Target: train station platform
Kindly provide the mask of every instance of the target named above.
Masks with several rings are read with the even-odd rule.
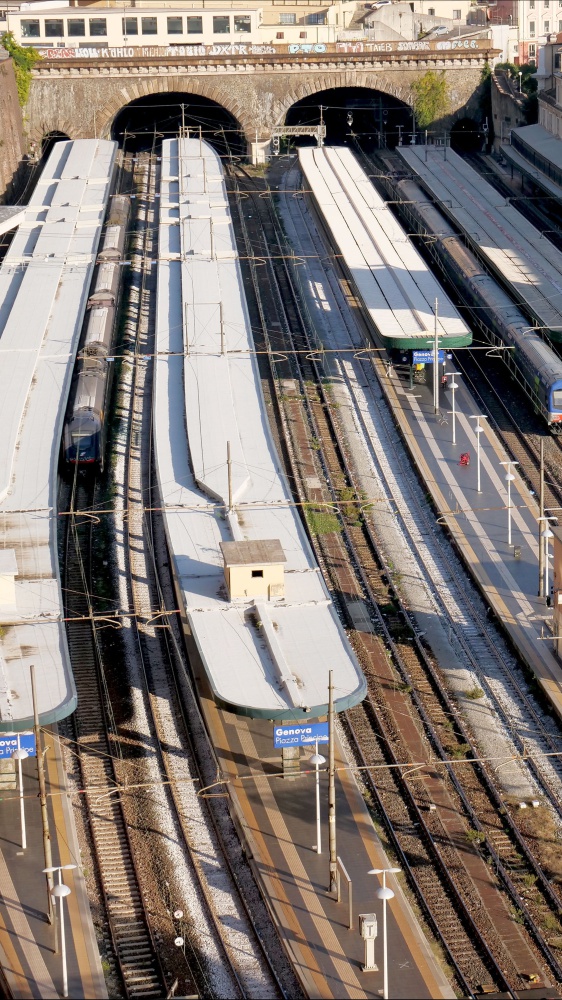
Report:
[[[429,385],[416,384],[413,390],[396,374],[384,380],[385,389],[395,408],[401,429],[415,462],[440,513],[439,522],[447,526],[473,577],[523,660],[532,671],[558,716],[562,720],[562,665],[553,648],[552,610],[539,595],[538,547],[539,509],[536,499],[518,473],[517,462],[509,466],[514,479],[511,483],[511,544],[508,543],[508,492],[506,479],[508,455],[486,419],[481,419],[480,492],[478,488],[477,444],[474,418],[480,411],[459,375],[455,399],[456,417],[456,444],[452,444],[451,391],[441,393],[439,415],[434,414],[433,395]],[[460,455],[469,452],[470,466],[460,466]]]
[[[313,750],[304,747],[301,752],[301,773],[296,777],[274,777],[281,767],[280,751],[273,750],[273,724],[264,720],[242,718],[217,708],[211,697],[203,697],[203,709],[224,777],[230,776],[229,789],[239,827],[250,850],[254,868],[263,886],[277,927],[306,995],[311,998],[377,998],[382,995],[382,928],[376,890],[381,885],[380,877],[368,876],[369,869],[392,867],[377,835],[361,793],[350,770],[340,769],[336,779],[336,812],[337,852],[352,882],[352,925],[350,930],[346,882],[343,877],[340,903],[329,894],[329,866],[327,808],[327,771],[321,772],[322,854],[315,852],[316,832],[314,769],[305,763]],[[455,996],[423,935],[396,876],[389,876],[388,884],[397,895],[388,905],[389,995],[395,998],[447,998]],[[375,959],[380,971],[363,972],[364,944],[358,930],[358,915],[375,911],[379,917],[378,937],[375,944]],[[339,742],[336,747],[336,768],[344,768],[346,763]]]
[[[521,175],[538,186],[549,196],[562,200],[562,140],[549,132],[538,123],[513,129],[511,133],[511,142],[501,146],[501,152],[513,168],[517,168]]]
[[[17,789],[3,789],[0,816],[0,962],[11,996],[17,1000],[32,998],[51,1000],[62,996],[62,959],[60,948],[55,954],[55,927],[48,922],[47,913],[48,904],[46,880],[41,870],[45,867],[37,776],[36,759],[29,757],[23,764],[27,848],[22,851],[19,798]],[[81,859],[65,781],[57,735],[53,731],[52,738],[45,732],[47,790],[53,866],[75,864],[76,869],[63,871],[64,881],[71,891],[64,903],[68,981],[68,996],[76,1000],[103,1000],[107,994],[81,863]],[[57,903],[58,937],[60,941]]]

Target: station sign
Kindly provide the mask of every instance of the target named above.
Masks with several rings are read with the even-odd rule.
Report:
[[[432,364],[434,360],[434,350],[412,350],[412,364]],[[445,351],[440,349],[438,352],[438,357],[439,363],[443,363],[445,359]]]
[[[10,759],[12,755],[18,748],[23,749],[27,752],[28,756],[36,756],[36,745],[35,734],[31,731],[11,734],[0,734],[0,759]]]
[[[277,749],[281,748],[308,745],[316,743],[329,743],[329,727],[328,722],[298,725],[274,726],[274,748]]]

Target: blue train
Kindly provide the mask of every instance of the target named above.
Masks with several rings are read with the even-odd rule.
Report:
[[[98,258],[99,263],[92,293],[88,299],[84,334],[75,367],[63,433],[63,458],[65,465],[95,468],[103,471],[107,428],[106,413],[111,387],[112,366],[108,362],[113,343],[115,320],[117,312],[130,199],[122,194],[111,197],[107,225]]]
[[[544,419],[553,434],[562,434],[562,361],[509,296],[485,270],[436,207],[427,201],[426,196],[414,181],[404,180],[397,183],[396,187],[407,203],[400,207],[420,234],[425,236],[429,251],[458,290],[486,338],[495,346],[506,345],[514,349],[503,353],[503,357],[510,371]]]

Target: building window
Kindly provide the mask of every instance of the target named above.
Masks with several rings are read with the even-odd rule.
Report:
[[[313,25],[322,25],[326,23],[326,13],[313,13],[306,16],[306,23]]]
[[[69,19],[67,22],[68,37],[85,37],[85,19]]]
[[[299,38],[302,39],[306,39],[307,37],[307,32],[305,31],[301,31],[299,34]]]
[[[534,21],[530,21],[529,24],[529,29],[530,37],[535,37],[536,29],[536,22]]]
[[[544,8],[546,9],[550,7],[550,0],[544,0]]]
[[[279,23],[283,25],[292,25],[296,24],[296,13],[280,13],[279,19]]]
[[[213,34],[230,34],[230,16],[213,16]]]
[[[453,10],[453,20],[461,20],[462,15],[462,11],[460,9],[458,10]]]
[[[156,35],[158,31],[157,21],[157,17],[141,17],[141,30],[143,35]]]
[[[252,578],[263,578],[264,573],[262,568],[261,570],[252,570],[251,573]]]
[[[560,53],[556,53],[554,59],[554,69],[559,71],[561,67],[561,57]]]
[[[38,19],[33,19],[29,20],[21,20],[22,37],[27,38],[36,38],[40,37],[40,23]]]
[[[558,25],[558,32],[561,33],[562,33],[562,20],[559,20]]]
[[[90,36],[107,36],[107,23],[105,18],[89,18],[89,30]]]
[[[249,15],[234,15],[234,32],[251,32],[251,19]]]
[[[536,56],[536,44],[529,44],[528,51],[528,57],[534,59]]]
[[[135,17],[126,17],[122,18],[123,34],[125,37],[138,35],[138,19]]]
[[[45,19],[45,37],[63,37],[64,33],[64,23],[62,19]]]
[[[529,0],[529,9],[534,10],[535,8],[535,0]]]
[[[168,34],[183,34],[183,18],[180,16],[169,16],[167,19],[167,30]]]
[[[187,16],[187,34],[200,34],[203,32],[202,17],[200,16]]]
[[[428,11],[428,15],[431,16],[435,16],[435,8],[429,8]]]
[[[550,31],[550,24],[549,20],[545,20],[544,23],[543,29],[545,34],[549,33]]]
[[[284,39],[284,32],[277,32],[276,35],[276,39],[280,40],[283,39]]]

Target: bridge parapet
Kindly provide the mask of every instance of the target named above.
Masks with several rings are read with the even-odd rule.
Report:
[[[46,50],[47,55],[34,67],[30,98],[26,111],[30,138],[38,143],[48,132],[60,131],[74,138],[109,135],[114,117],[126,104],[152,94],[170,92],[200,95],[218,103],[234,116],[249,141],[269,139],[273,128],[283,123],[288,109],[305,96],[340,87],[363,87],[389,94],[407,104],[411,104],[411,85],[430,69],[444,72],[448,83],[449,113],[443,123],[452,122],[460,114],[472,115],[477,108],[482,69],[495,52],[487,39],[473,39],[475,46],[442,47],[444,43],[410,43],[339,43],[323,46],[323,51],[290,52],[295,46],[266,46],[275,52],[240,52],[265,46],[207,46],[221,51],[190,56],[166,49],[145,55],[136,54],[144,49],[124,50]],[[177,46],[178,50],[203,47]]]

